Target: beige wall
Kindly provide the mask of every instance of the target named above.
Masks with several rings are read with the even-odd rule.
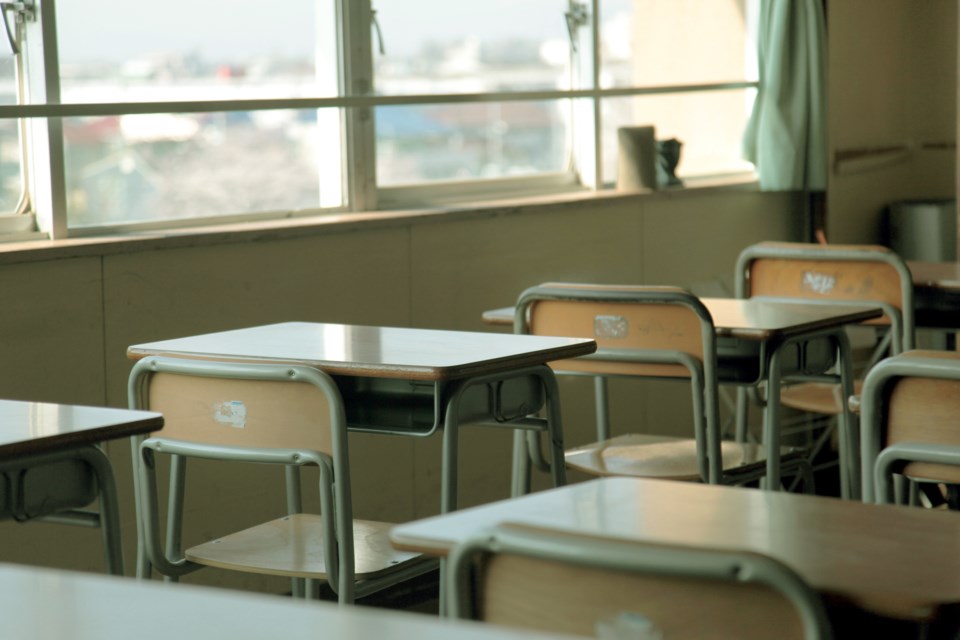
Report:
[[[955,155],[957,88],[957,0],[831,0],[827,2],[828,58],[828,130],[831,167],[828,182],[827,207],[827,232],[830,242],[877,242],[881,237],[881,212],[889,203],[899,200],[955,197]],[[887,147],[906,147],[904,152],[864,156],[838,167],[834,161],[838,152],[875,149]]]
[[[150,250],[106,252],[102,255],[18,263],[15,256],[1,254],[0,284],[11,302],[0,318],[0,331],[11,338],[0,343],[0,397],[125,406],[128,344],[262,323],[295,320],[482,330],[481,310],[511,303],[522,288],[548,279],[690,284],[712,293],[730,286],[736,254],[746,245],[760,240],[797,238],[798,198],[788,194],[706,190],[644,197],[619,197],[387,225],[346,232],[307,229],[296,235],[263,236],[226,243],[165,248],[162,241]],[[436,512],[438,502],[439,440],[360,435],[350,437],[357,517],[402,521]],[[259,470],[233,472],[203,466],[189,474],[201,489],[187,504],[188,516],[209,516],[206,524],[188,528],[187,539],[276,516],[280,500],[280,479]],[[98,532],[41,523],[0,525],[0,560],[95,570],[102,566]],[[508,495],[509,433],[475,428],[463,434],[461,503],[474,504]],[[628,402],[615,403],[614,412],[633,429],[671,432],[685,428],[689,395],[683,387],[647,385]],[[575,380],[561,383],[569,444],[584,442],[591,437],[589,389]],[[120,482],[127,561],[132,564],[134,538],[128,443],[108,444]],[[212,574],[198,581],[280,590],[288,588],[285,581]],[[233,516],[222,515],[224,501],[242,495],[244,511]],[[670,410],[672,400],[685,409]]]

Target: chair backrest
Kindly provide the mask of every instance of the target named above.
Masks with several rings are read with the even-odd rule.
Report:
[[[887,247],[867,245],[830,245],[764,242],[745,248],[737,260],[735,289],[737,298],[762,296],[838,302],[864,301],[879,304],[886,311],[883,317],[869,323],[894,326],[893,352],[912,349],[914,342],[914,318],[912,277],[904,261]]]
[[[882,361],[872,369],[865,379],[861,397],[861,452],[865,501],[890,502],[891,474],[896,473],[918,480],[952,483],[960,483],[960,380],[960,352],[911,351]]]
[[[179,546],[184,484],[184,466],[171,473],[166,552],[160,534],[158,497],[154,453],[159,452],[179,456],[241,462],[267,463],[287,467],[287,508],[290,513],[300,512],[300,474],[290,473],[297,466],[309,464],[319,467],[319,494],[325,539],[338,541],[324,546],[328,577],[343,601],[352,602],[354,585],[353,535],[340,536],[335,532],[352,531],[352,505],[345,413],[340,392],[328,374],[311,367],[276,364],[253,364],[151,356],[136,362],[128,380],[128,399],[131,407],[151,407],[165,415],[165,430],[158,435],[134,444],[134,455],[139,537],[153,564],[165,576],[181,576],[200,567],[183,559]]]
[[[330,394],[320,391],[313,383],[290,381],[287,373],[291,367],[274,368],[286,377],[278,380],[268,378],[266,369],[237,368],[237,364],[181,360],[176,367],[171,359],[151,359],[142,366],[143,376],[138,404],[163,413],[166,425],[161,437],[204,444],[236,447],[308,449],[332,455],[332,443]],[[233,377],[242,372],[258,377],[241,378]]]
[[[702,363],[705,368],[712,368],[715,361],[714,330],[710,314],[694,295],[682,289],[673,287],[548,283],[525,290],[519,297],[515,314],[515,332],[535,335],[581,337],[591,338],[597,341],[598,351],[593,356],[551,363],[552,368],[559,371],[647,376],[690,377],[690,370],[676,361],[686,356]],[[671,352],[677,355],[672,361],[663,357]]]
[[[606,539],[570,533],[506,524],[474,537],[455,548],[449,559],[451,577],[448,594],[453,617],[483,620],[495,624],[594,637],[599,623],[624,615],[643,617],[667,639],[715,637],[750,638],[829,638],[831,633],[820,598],[793,570],[768,557],[751,553],[680,547]]]

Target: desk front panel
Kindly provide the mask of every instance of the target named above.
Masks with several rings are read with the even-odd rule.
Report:
[[[444,426],[450,396],[457,392],[461,382],[443,382],[348,376],[333,376],[343,397],[349,430],[419,436],[429,436]],[[458,407],[457,424],[464,424],[481,422],[506,423],[534,414],[544,406],[545,396],[541,381],[534,376],[519,376],[493,382],[470,385],[461,395]]]

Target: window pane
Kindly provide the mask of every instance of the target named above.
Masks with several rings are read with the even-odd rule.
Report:
[[[394,186],[442,180],[457,180],[529,175],[565,171],[568,161],[569,101],[495,102],[496,103],[380,107],[376,109],[377,149],[377,181],[382,186]]]
[[[444,93],[468,93],[565,88],[570,85],[570,46],[564,14],[568,7],[568,0],[489,0],[481,3],[441,2],[435,0],[374,0],[376,15],[383,34],[384,53],[380,53],[374,36],[375,82],[377,93],[386,95]]]
[[[682,143],[681,157],[676,172],[679,177],[691,177],[750,170],[752,165],[741,159],[741,141],[755,94],[754,90],[728,90],[608,99],[603,101],[603,174],[606,181],[616,181],[618,152],[617,133],[618,127],[654,125],[657,140],[676,138]]]
[[[610,87],[674,85],[756,80],[755,53],[751,23],[756,0],[600,0],[601,30],[601,86]]]
[[[63,97],[67,102],[104,102],[295,97],[328,95],[317,82],[317,69],[319,20],[332,21],[332,3],[325,0],[286,0],[276,5],[255,0],[165,0],[162,4],[127,0],[85,0],[58,3],[58,35]]]
[[[80,226],[177,219],[265,211],[317,208],[320,196],[319,177],[323,154],[316,110],[138,115],[96,118],[69,118],[64,121],[69,225]]]
[[[0,214],[8,214],[15,211],[22,194],[22,179],[21,170],[22,152],[19,121],[14,119],[0,119]],[[5,36],[0,36],[0,72],[0,104],[13,105],[18,103],[18,93],[17,89],[14,57],[9,51]]]

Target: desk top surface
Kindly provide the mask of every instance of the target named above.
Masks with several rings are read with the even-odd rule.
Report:
[[[136,581],[132,579],[6,565],[0,567],[0,592],[4,606],[4,637],[20,640],[47,640],[51,638],[70,638],[74,640],[204,640],[216,638],[235,640],[257,640],[282,636],[288,640],[315,640],[319,637],[445,640],[504,640],[511,638],[547,639],[554,636],[502,628],[465,621],[451,621],[420,614],[364,608],[339,608],[333,603],[296,601],[286,598],[217,589]]]
[[[151,355],[183,356],[235,361],[298,364],[314,366],[334,375],[363,376],[427,380],[446,380],[499,372],[594,353],[597,343],[589,339],[525,336],[491,333],[360,326],[322,323],[289,322],[154,342],[129,347],[128,356],[134,360]]]
[[[908,261],[907,265],[910,270],[915,289],[935,289],[945,291],[960,291],[960,262],[942,262]]]
[[[399,548],[444,556],[453,545],[485,527],[507,522],[625,540],[753,551],[773,556],[792,567],[816,589],[851,600],[872,611],[897,617],[922,619],[938,605],[960,603],[960,517],[954,513],[899,506],[879,506],[828,498],[686,483],[625,478],[595,480],[467,509],[394,527],[390,539]]]
[[[777,299],[756,297],[745,299],[721,298],[702,298],[701,300],[712,316],[718,335],[751,340],[765,340],[777,337],[783,338],[812,331],[830,328],[880,317],[883,313],[880,309],[867,305],[822,303],[806,301],[789,301]],[[483,313],[483,320],[489,324],[512,325],[514,307],[505,307]]]
[[[102,442],[106,440],[159,430],[164,423],[160,413],[110,408],[54,404],[24,401],[0,400],[0,460],[21,455]]]

